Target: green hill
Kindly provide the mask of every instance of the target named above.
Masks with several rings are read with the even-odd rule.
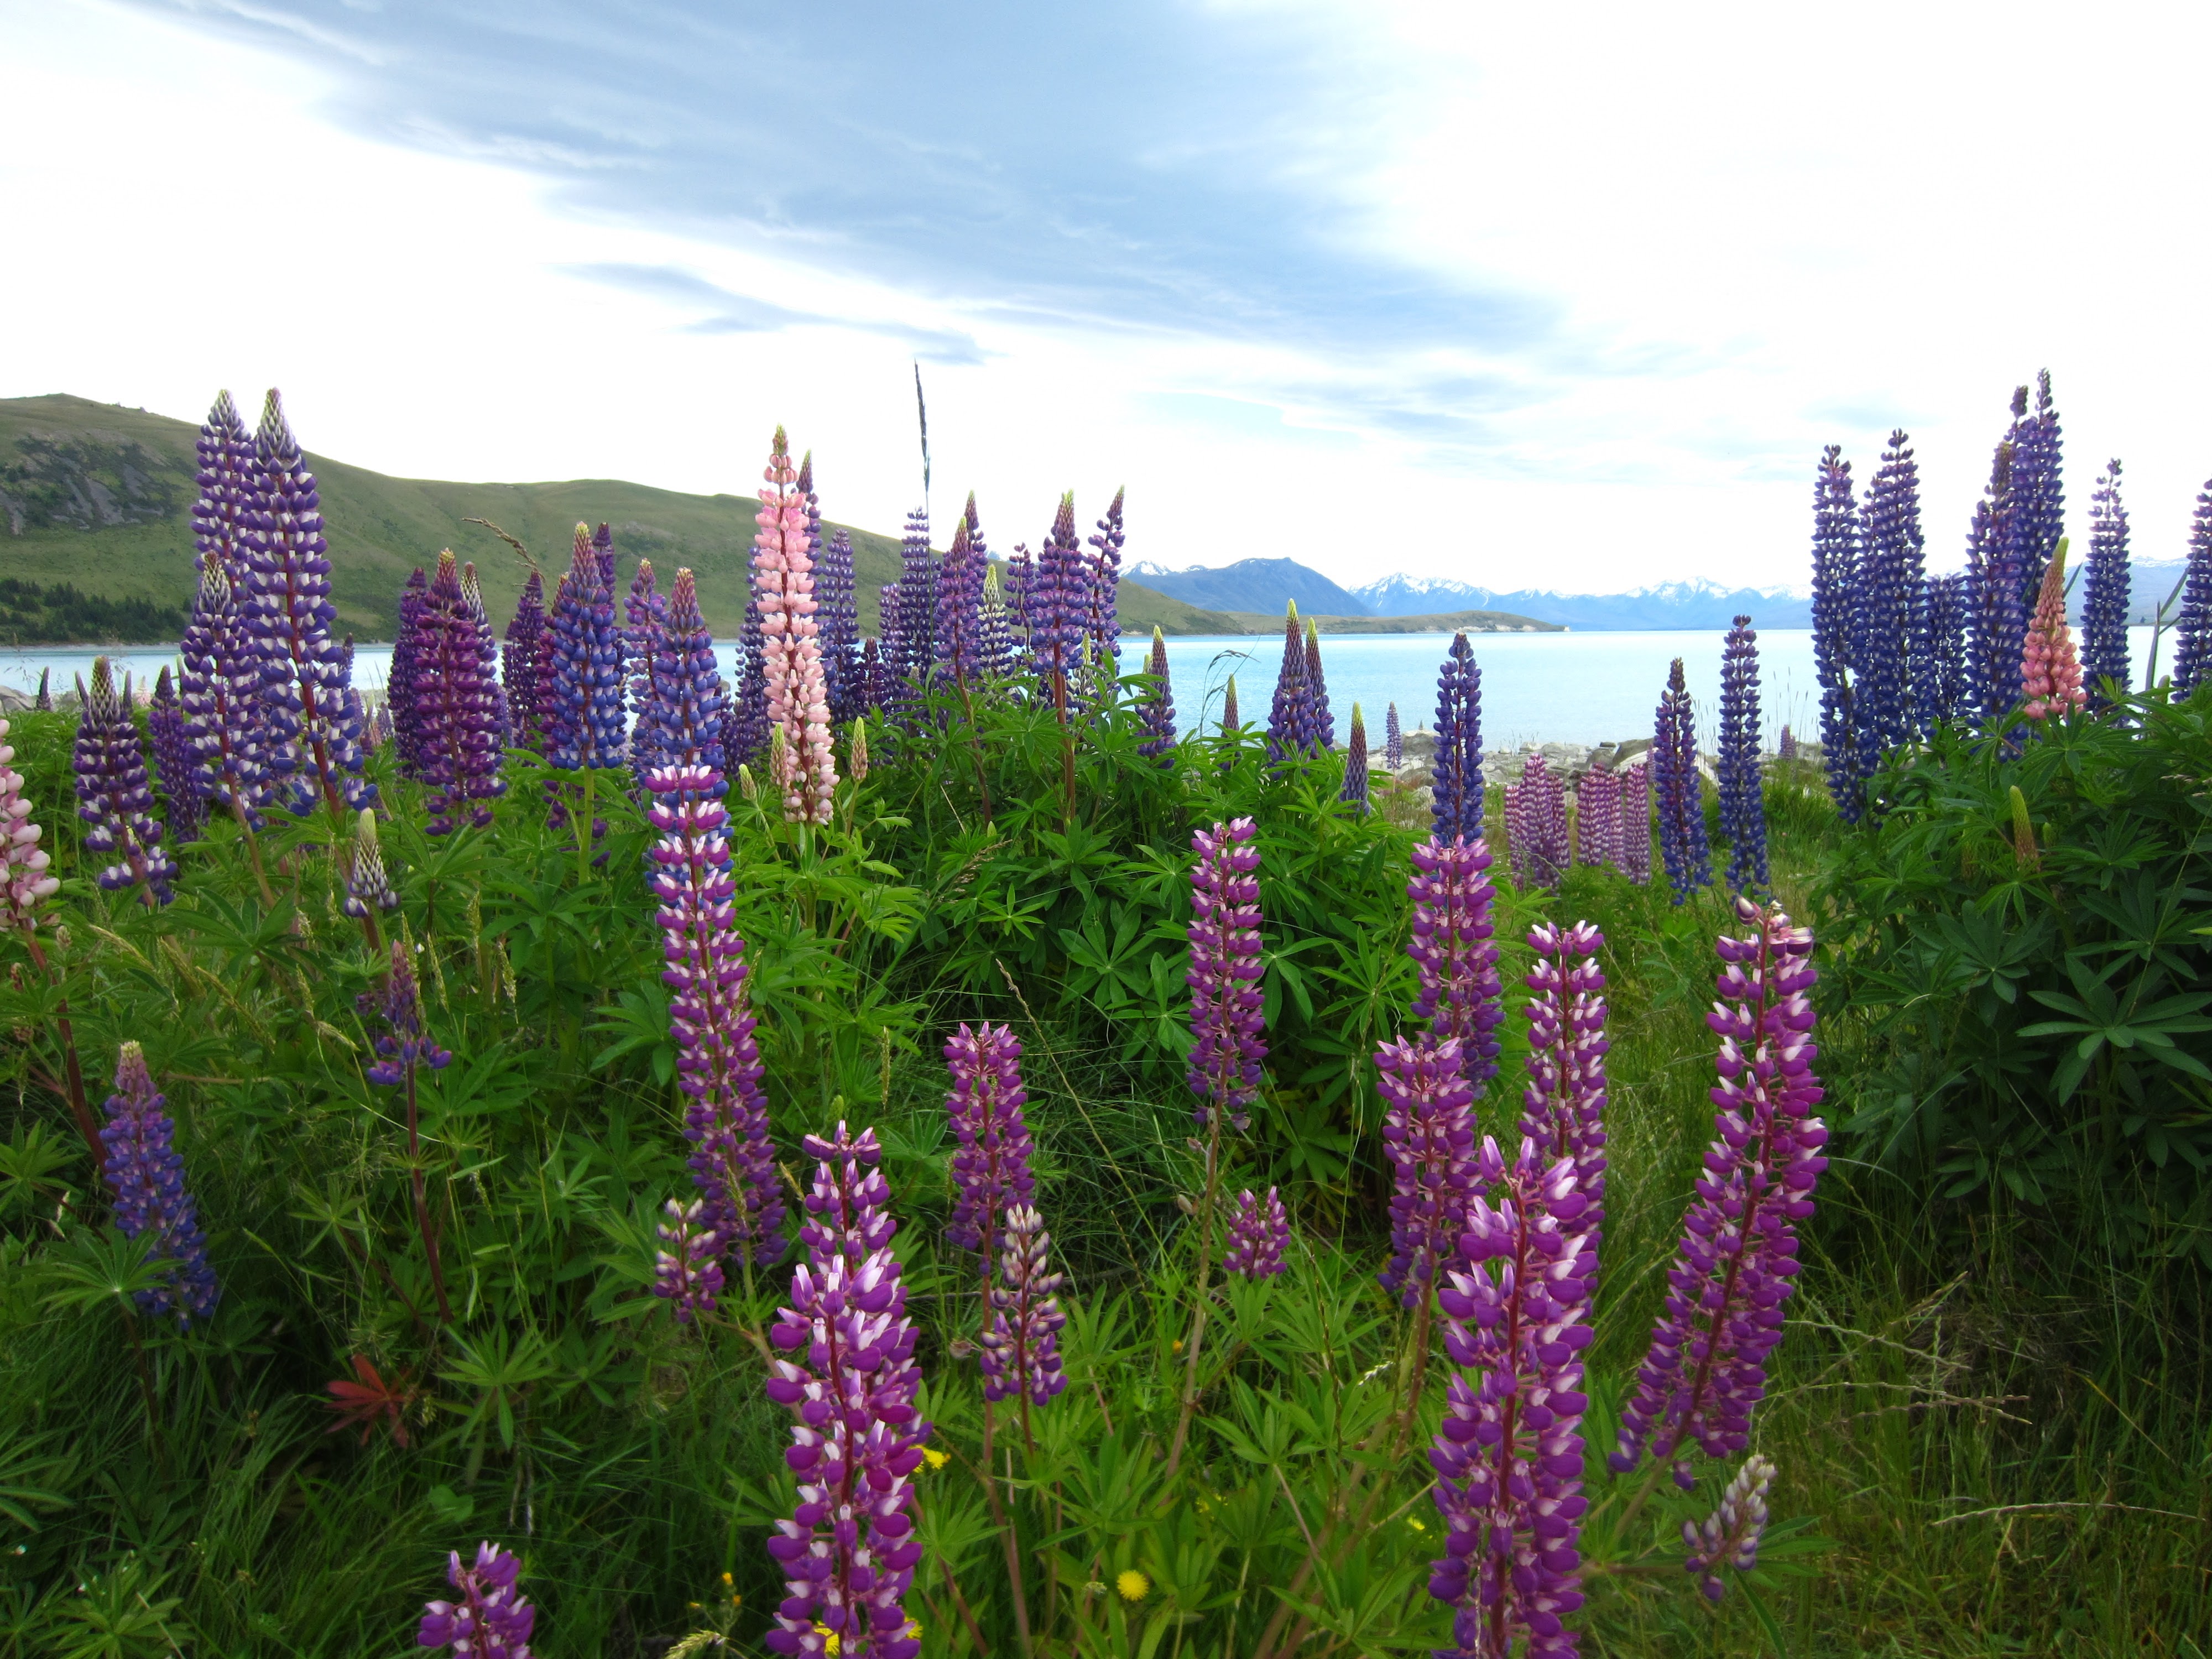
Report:
[[[665,584],[679,565],[696,570],[705,620],[719,636],[734,636],[741,625],[756,498],[688,495],[617,480],[481,484],[392,477],[312,453],[331,550],[333,597],[342,629],[364,640],[388,640],[395,630],[398,593],[409,571],[447,547],[476,563],[495,623],[504,625],[527,573],[522,559],[472,518],[488,520],[519,538],[550,575],[566,569],[574,524],[609,522],[626,571],[638,556],[652,559]],[[22,586],[0,592],[0,634],[21,631],[53,616],[153,615],[189,605],[194,585],[191,507],[197,495],[195,425],[141,410],[57,394],[0,401],[0,577]],[[1242,631],[1230,620],[1125,580],[1119,602],[1125,628],[1178,634]],[[900,571],[898,538],[847,526],[852,537],[862,631],[876,631],[878,588]],[[26,616],[7,594],[65,584],[85,599],[136,602],[100,610],[47,603],[40,617]]]

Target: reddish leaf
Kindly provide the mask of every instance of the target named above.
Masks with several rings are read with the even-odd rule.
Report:
[[[350,1360],[358,1381],[332,1380],[325,1385],[333,1399],[324,1403],[338,1416],[326,1431],[335,1432],[357,1425],[362,1429],[362,1444],[367,1445],[380,1419],[387,1419],[394,1442],[404,1449],[410,1443],[404,1414],[416,1395],[409,1373],[399,1372],[391,1382],[381,1377],[367,1357],[356,1355]]]

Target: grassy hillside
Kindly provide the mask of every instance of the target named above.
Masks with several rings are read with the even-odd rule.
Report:
[[[396,624],[397,594],[408,572],[447,547],[477,564],[494,620],[504,624],[527,573],[522,560],[474,518],[489,520],[520,539],[550,574],[565,569],[574,524],[610,522],[626,574],[635,557],[650,557],[665,579],[683,564],[696,570],[707,623],[719,635],[735,635],[740,626],[757,499],[728,495],[692,495],[613,479],[511,484],[398,479],[312,453],[331,547],[333,594],[343,629],[367,640],[389,639]],[[94,599],[142,599],[161,607],[188,605],[194,585],[190,510],[197,494],[194,425],[141,410],[57,394],[0,401],[0,577],[45,586],[67,582]],[[1237,630],[1226,619],[1125,581],[1120,607],[1126,627],[1181,634]],[[848,526],[852,536],[862,630],[876,631],[878,588],[898,575],[898,538]]]

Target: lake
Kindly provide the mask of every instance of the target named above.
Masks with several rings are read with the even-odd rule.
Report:
[[[1491,749],[1552,741],[1594,744],[1648,734],[1672,659],[1682,657],[1703,741],[1710,745],[1718,696],[1723,632],[1577,632],[1471,635],[1482,676],[1484,744]],[[1323,665],[1340,738],[1346,733],[1353,702],[1363,703],[1372,746],[1381,748],[1386,706],[1395,699],[1408,731],[1433,723],[1437,673],[1451,642],[1445,635],[1340,635],[1322,636]],[[1218,720],[1226,680],[1237,675],[1242,720],[1264,725],[1282,652],[1279,635],[1170,638],[1167,646],[1180,727]],[[1803,735],[1817,735],[1819,698],[1809,630],[1775,630],[1759,634],[1764,738],[1771,749],[1784,722]],[[0,684],[34,691],[41,668],[51,668],[58,693],[91,669],[94,649],[36,648],[0,654]],[[155,647],[107,651],[116,669],[148,685],[173,654]],[[384,686],[391,647],[364,644],[356,652],[356,678],[365,689]],[[2137,680],[2146,672],[2152,629],[2130,630]],[[1140,669],[1146,644],[1133,637],[1122,642],[1123,672]],[[734,674],[738,654],[734,641],[718,644],[725,673]],[[2171,631],[2160,645],[2161,665],[2171,665]]]

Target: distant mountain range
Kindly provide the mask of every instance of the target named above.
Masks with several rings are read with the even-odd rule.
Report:
[[[1374,614],[1387,616],[1428,613],[1464,608],[1480,608],[1512,612],[1575,629],[1629,630],[1711,629],[1729,628],[1737,614],[1749,614],[1758,627],[1798,628],[1810,626],[1810,600],[1785,587],[1729,589],[1704,580],[1662,583],[1623,594],[1565,594],[1546,590],[1498,591],[1449,580],[1394,574],[1356,590],[1353,595]]]
[[[1194,567],[1176,572],[1143,560],[1127,567],[1126,574],[1158,592],[1206,611],[1270,613],[1279,617],[1288,603],[1295,601],[1302,614],[1354,617],[1380,614],[1327,577],[1291,558],[1249,558],[1219,568]],[[1422,611],[1478,608],[1471,605],[1419,606]]]

